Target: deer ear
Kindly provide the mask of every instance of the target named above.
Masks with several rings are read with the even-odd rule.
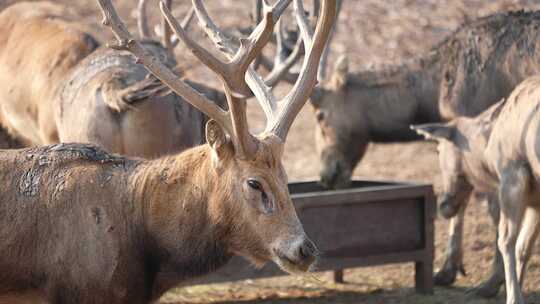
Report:
[[[208,144],[213,150],[213,155],[212,157],[215,167],[219,167],[219,162],[225,157],[227,149],[227,145],[228,141],[227,137],[224,131],[220,125],[214,120],[209,120],[206,124],[206,140]]]
[[[443,139],[450,140],[454,137],[455,131],[455,127],[451,125],[446,124],[432,123],[433,124],[411,125],[411,129],[415,131],[420,135],[421,135],[426,139],[430,140],[430,139],[439,141]]]
[[[335,64],[334,65],[333,73],[330,81],[332,85],[335,89],[341,89],[346,85],[349,68],[348,57],[345,55],[341,55],[337,60]]]

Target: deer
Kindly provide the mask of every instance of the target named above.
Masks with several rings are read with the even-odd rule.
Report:
[[[227,99],[228,110],[223,109],[187,84],[128,31],[110,0],[98,0],[103,16],[103,24],[110,27],[117,40],[110,47],[129,51],[157,78],[192,105],[210,117],[205,132],[207,143],[175,154],[153,159],[132,158],[110,153],[94,145],[64,143],[34,148],[0,151],[0,179],[5,187],[0,195],[0,293],[36,295],[49,303],[150,303],[170,288],[186,280],[212,272],[225,264],[233,255],[240,255],[260,267],[271,260],[287,273],[304,273],[312,268],[319,252],[306,234],[293,206],[287,186],[287,177],[281,159],[286,138],[293,121],[316,85],[318,64],[335,18],[335,0],[322,0],[321,14],[314,29],[309,26],[301,0],[280,0],[271,5],[265,3],[264,17],[249,36],[238,41],[222,40],[223,32],[213,21],[200,0],[192,0],[199,22],[224,55],[215,55],[193,40],[161,1],[160,9],[175,34],[199,60],[220,76]],[[305,54],[297,82],[286,96],[278,100],[251,65],[271,37],[276,22],[290,2],[294,3],[295,17],[300,25]],[[252,92],[267,115],[266,129],[257,135],[249,133],[246,109],[246,99]]]
[[[206,116],[173,92],[154,77],[142,66],[136,63],[135,57],[126,51],[115,50],[102,46],[79,63],[67,79],[60,95],[54,113],[60,142],[79,142],[96,144],[111,152],[136,157],[153,158],[181,151],[204,143],[204,127],[207,121]],[[147,0],[141,0],[138,5],[137,22],[141,43],[166,65],[173,68],[177,65],[173,52],[175,44],[169,30],[164,30],[160,41],[157,37],[152,37],[147,18]],[[225,96],[221,91],[197,82],[185,80],[192,86],[220,105],[225,105]],[[191,11],[182,22],[182,26],[186,28],[194,15]],[[171,7],[171,0],[166,4]]]
[[[459,117],[444,124],[438,123],[415,126],[416,130],[427,138],[438,141],[439,156],[442,173],[447,185],[444,190],[449,210],[462,209],[467,202],[461,198],[470,191],[475,191],[487,197],[498,210],[496,217],[498,223],[497,244],[504,267],[498,270],[500,275],[504,276],[506,284],[507,304],[524,303],[521,287],[525,278],[526,268],[540,230],[540,209],[538,185],[540,151],[537,144],[539,136],[540,76],[531,76],[517,86],[507,98],[501,100],[476,117]]]
[[[52,112],[54,108],[51,104],[59,92],[65,80],[65,76],[84,58],[96,49],[100,45],[86,30],[83,24],[77,21],[78,17],[77,13],[62,5],[50,2],[19,2],[4,9],[0,14],[0,81],[2,85],[0,89],[0,125],[8,131],[10,135],[26,146],[31,145],[40,145],[58,142],[58,136]]]
[[[347,57],[342,55],[335,63],[329,76],[314,91],[310,100],[316,121],[315,141],[321,162],[320,179],[327,188],[342,188],[348,186],[353,171],[366,151],[369,142],[403,142],[421,139],[408,125],[445,121],[460,116],[475,116],[498,100],[507,96],[523,79],[540,72],[540,66],[536,49],[540,42],[540,37],[536,29],[540,24],[540,11],[527,12],[519,11],[494,14],[464,24],[425,54],[403,60],[396,64],[388,64],[375,70],[371,69],[350,73]],[[451,285],[459,272],[466,274],[462,265],[461,233],[464,210],[459,210],[459,215],[450,220],[450,237],[443,266],[435,275],[435,284],[443,286]],[[486,290],[475,289],[481,296],[493,295],[492,289]]]

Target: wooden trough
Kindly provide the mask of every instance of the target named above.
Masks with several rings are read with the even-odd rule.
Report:
[[[306,182],[290,183],[289,188],[299,216],[307,233],[323,253],[316,271],[334,271],[334,279],[338,282],[343,282],[343,269],[392,263],[414,262],[416,291],[423,293],[432,293],[433,287],[434,225],[435,203],[431,185],[425,185],[358,180],[353,182],[349,189],[326,191],[315,182]],[[210,275],[196,280],[192,284],[212,283],[286,275],[271,263],[258,270],[241,258],[235,257],[231,262],[218,271]]]

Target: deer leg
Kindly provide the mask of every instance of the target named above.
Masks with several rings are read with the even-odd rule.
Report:
[[[517,242],[516,252],[517,258],[517,274],[519,281],[521,287],[522,287],[524,280],[526,272],[526,267],[536,240],[538,236],[540,229],[540,213],[539,215],[540,210],[529,207],[525,212],[525,216],[521,228]]]
[[[488,298],[494,297],[498,294],[500,287],[504,282],[504,265],[501,253],[497,245],[499,220],[500,216],[500,212],[499,203],[496,197],[488,197],[487,202],[490,216],[493,222],[494,226],[497,231],[495,240],[494,244],[495,256],[493,260],[491,270],[491,274],[488,279],[469,291],[471,293],[477,296]]]
[[[512,168],[504,171],[501,177],[501,183],[499,187],[500,215],[498,246],[501,252],[503,259],[505,272],[506,294],[506,304],[523,304],[524,302],[519,283],[516,268],[516,242],[519,234],[521,222],[526,208],[526,197],[527,187],[530,178],[526,168],[522,167]]]
[[[462,246],[463,244],[463,233],[464,219],[467,203],[463,204],[456,215],[457,216],[452,217],[449,224],[449,238],[447,248],[445,254],[445,260],[441,269],[434,275],[434,284],[440,286],[447,286],[453,284],[455,281],[458,271],[465,275],[462,258],[463,254]]]

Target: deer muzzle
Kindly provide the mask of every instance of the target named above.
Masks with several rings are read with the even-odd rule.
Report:
[[[287,242],[280,242],[273,250],[276,264],[283,270],[289,273],[301,273],[309,271],[315,263],[319,254],[319,252],[316,246],[305,234],[303,237]]]

